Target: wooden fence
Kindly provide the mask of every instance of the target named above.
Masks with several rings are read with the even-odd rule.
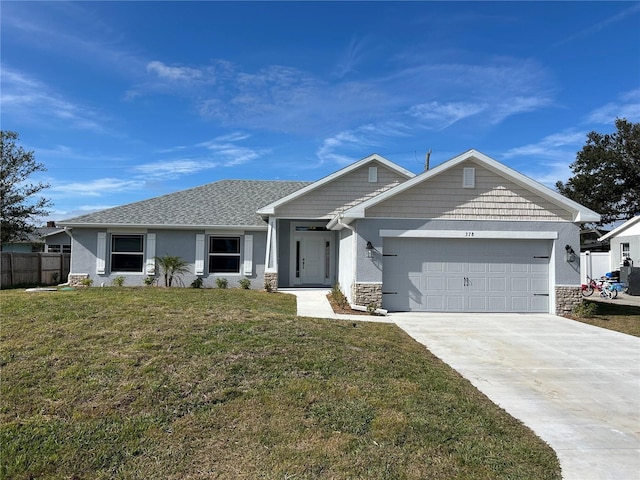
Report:
[[[0,288],[9,288],[13,286],[24,285],[51,285],[66,282],[70,269],[70,254],[66,253],[25,253],[3,252],[0,255]]]

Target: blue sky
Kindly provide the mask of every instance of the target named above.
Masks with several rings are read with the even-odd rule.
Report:
[[[21,144],[46,165],[48,172],[32,177],[52,184],[45,193],[54,203],[50,219],[58,220],[223,179],[316,180],[374,152],[418,174],[423,168],[426,151],[431,150],[432,167],[472,147],[549,186],[570,176],[569,167],[590,131],[613,132],[616,116],[640,122],[640,2],[145,2],[1,2],[1,129],[18,131]]]

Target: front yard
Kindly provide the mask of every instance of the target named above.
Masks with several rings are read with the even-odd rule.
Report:
[[[448,479],[459,478],[560,479],[560,469],[555,453],[529,430],[485,398],[475,388],[396,327],[388,324],[296,318],[294,296],[253,291],[110,287],[64,292],[0,291],[0,306],[2,311],[0,409],[0,477],[8,479],[258,479]]]

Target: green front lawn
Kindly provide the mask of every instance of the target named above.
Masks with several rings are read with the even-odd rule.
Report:
[[[296,318],[294,296],[236,289],[110,288],[34,293],[1,291],[0,477],[7,479],[354,479],[561,479],[559,463],[552,449],[394,325]]]
[[[580,315],[571,316],[576,320],[603,328],[608,329],[635,336],[640,337],[640,307],[615,303],[611,303],[585,299],[584,302],[585,306],[591,306],[595,310],[590,316]]]

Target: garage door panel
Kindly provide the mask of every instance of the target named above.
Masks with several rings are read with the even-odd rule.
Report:
[[[521,312],[530,311],[530,298],[527,296],[511,296],[511,311]]]
[[[441,295],[425,295],[425,305],[427,311],[444,311],[444,297]]]
[[[486,278],[476,277],[469,277],[466,287],[470,292],[487,292],[487,283],[488,283]]]
[[[442,276],[426,276],[425,283],[427,292],[445,292],[445,287]]]
[[[446,311],[463,311],[466,309],[464,308],[465,304],[464,297],[460,296],[446,296],[445,299],[446,307]]]
[[[530,289],[530,285],[529,278],[523,277],[511,277],[511,283],[510,290],[513,292],[528,292]]]
[[[548,264],[532,264],[530,269],[531,273],[541,274],[546,276],[547,274],[548,276],[548,271],[549,269]]]
[[[506,297],[489,297],[487,300],[488,306],[487,311],[494,312],[504,312],[508,311],[507,308],[507,301]]]
[[[450,263],[446,263],[445,262],[443,271],[449,273],[463,273],[464,271],[465,264],[456,262],[456,263],[452,262]]]
[[[468,300],[469,310],[477,312],[482,312],[487,311],[487,305],[488,301],[487,297],[483,296],[470,296]]]
[[[491,263],[489,264],[488,265],[488,272],[493,273],[504,273],[508,270],[506,264],[500,263]]]
[[[530,287],[530,291],[531,291],[535,293],[546,293],[548,289],[548,284],[546,279],[542,278],[538,278],[534,277],[535,278],[531,278]]]
[[[441,262],[425,262],[424,265],[424,271],[425,271],[429,273],[442,273],[444,270],[444,264]],[[420,262],[419,258],[415,261]]]
[[[446,292],[461,292],[464,287],[464,278],[460,277],[453,277],[449,278],[444,278],[444,282],[446,286]]]
[[[393,290],[398,292],[395,300],[391,294],[383,296],[384,306],[390,310],[444,311],[547,312],[549,307],[549,260],[552,243],[544,240],[466,239],[401,238],[385,238],[384,253],[393,252],[398,257],[383,257],[383,291]]]
[[[484,263],[470,263],[469,266],[469,270],[468,268],[469,273],[486,273],[488,269],[488,265]]]
[[[489,292],[503,292],[503,293],[507,291],[507,283],[505,278],[489,278],[488,281],[489,288],[488,289]]]

